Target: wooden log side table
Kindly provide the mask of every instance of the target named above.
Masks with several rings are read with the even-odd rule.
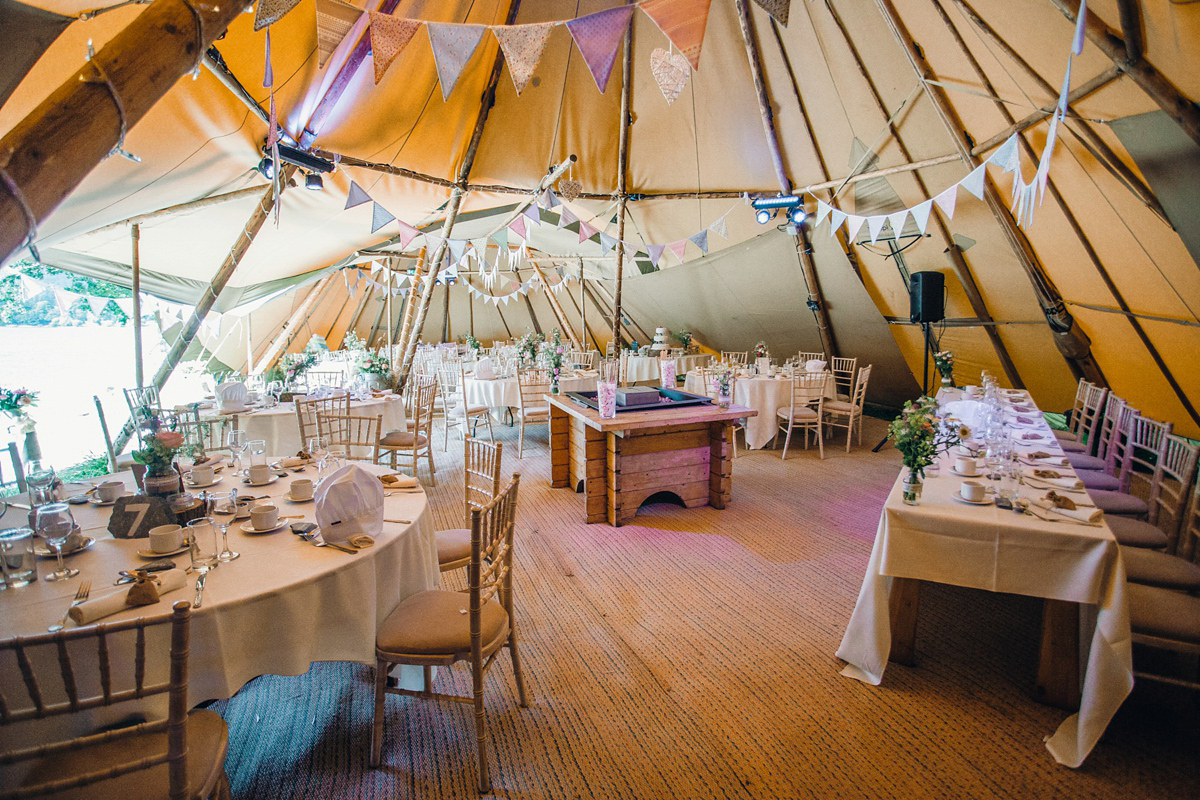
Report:
[[[552,487],[584,491],[586,523],[607,522],[615,528],[630,521],[647,498],[658,492],[672,492],[689,508],[706,505],[724,509],[731,498],[732,470],[732,423],[758,414],[755,409],[734,405],[724,410],[711,404],[670,409],[619,412],[614,419],[602,419],[596,410],[584,407],[564,397],[546,395],[550,408],[550,443],[552,466]]]

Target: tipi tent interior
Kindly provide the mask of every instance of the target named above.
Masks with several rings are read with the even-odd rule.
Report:
[[[136,263],[142,293],[187,306],[174,354],[196,347],[236,372],[259,373],[318,333],[335,349],[351,329],[374,345],[392,342],[403,374],[418,342],[452,341],[469,333],[486,343],[559,327],[601,352],[614,337],[646,343],[657,327],[690,330],[707,349],[742,351],[764,340],[776,355],[823,351],[874,365],[867,401],[891,410],[920,394],[931,349],[954,351],[956,382],[972,385],[986,369],[1005,386],[1026,388],[1044,411],[1070,409],[1079,378],[1100,384],[1184,437],[1200,437],[1200,19],[1193,0],[947,0],[438,0],[272,0],[234,10],[200,0],[132,0],[97,9],[93,0],[0,0],[0,247],[5,265],[34,253],[39,262],[131,287]],[[944,319],[927,328],[911,320],[910,276],[921,271],[944,275]]]

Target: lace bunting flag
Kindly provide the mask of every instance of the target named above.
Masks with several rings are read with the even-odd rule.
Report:
[[[500,45],[518,96],[526,88],[541,57],[550,34],[557,23],[549,22],[514,26],[494,26],[492,30]]]
[[[372,11],[370,15],[370,36],[374,66],[374,80],[377,85],[386,71],[400,53],[409,43],[421,24],[416,20],[395,17]]]

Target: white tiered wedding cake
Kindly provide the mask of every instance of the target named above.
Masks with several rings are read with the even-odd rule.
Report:
[[[669,346],[666,341],[667,335],[666,329],[662,327],[657,327],[653,340],[651,350],[656,352],[669,349]]]

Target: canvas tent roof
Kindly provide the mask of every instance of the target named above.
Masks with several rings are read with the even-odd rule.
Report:
[[[872,170],[931,160],[935,163],[812,195],[848,213],[890,213],[925,201],[968,174],[949,133],[880,8],[893,4],[971,143],[986,142],[1009,128],[1001,104],[1018,120],[1055,101],[1074,27],[1051,0],[830,0],[792,4],[786,27],[750,3],[785,173],[797,190]],[[712,0],[698,68],[675,103],[667,104],[650,71],[651,52],[669,42],[647,14],[634,12],[626,241],[674,244],[725,218],[728,240],[711,233],[708,257],[689,244],[683,265],[668,253],[648,274],[627,261],[623,307],[642,326],[690,327],[717,348],[743,349],[764,338],[778,353],[820,347],[795,240],[783,231],[757,225],[740,192],[775,194],[779,186],[734,0]],[[1175,421],[1181,433],[1200,434],[1188,405],[1200,397],[1200,288],[1196,145],[1132,79],[1115,75],[1072,105],[1049,173],[1054,186],[1025,232],[1034,256],[1086,336],[1105,381],[1149,415]],[[325,178],[324,192],[285,191],[277,224],[267,222],[233,275],[218,310],[317,278],[396,234],[394,225],[372,234],[372,203],[344,209],[352,180],[399,220],[436,231],[469,145],[499,45],[487,36],[444,101],[428,36],[420,34],[375,85],[369,57],[317,135],[321,150],[432,176],[435,183],[344,164]],[[825,222],[810,230],[816,273],[839,350],[877,364],[873,395],[892,402],[914,393],[923,347],[920,329],[909,325],[904,269],[947,272],[948,318],[942,346],[956,351],[964,378],[983,368],[1004,374],[996,342],[1045,408],[1069,406],[1075,376],[1054,343],[1027,271],[988,205],[960,191],[953,219],[943,217],[979,293],[975,303],[935,223],[896,259],[885,245],[855,244],[852,263]],[[37,243],[46,261],[93,274],[118,275],[131,262],[129,228],[113,223],[189,201],[267,184],[257,170],[266,124],[208,69],[179,80],[129,133],[124,146],[143,161],[108,158],[39,226]],[[527,194],[485,189],[466,192],[462,209],[472,215],[451,236],[484,236],[506,221],[553,165],[577,155],[571,174],[586,194],[568,207],[614,237],[622,86],[620,58],[606,91],[601,94],[566,29],[553,30],[532,82],[518,97],[505,65],[467,179],[474,186],[509,186]],[[141,225],[140,259],[164,297],[194,301],[236,241],[260,196],[251,193],[198,210],[151,219]],[[315,0],[304,0],[271,29],[275,100],[283,129],[297,138],[355,42],[344,42],[322,70],[318,65]],[[0,107],[0,131],[8,131],[83,63],[89,39],[98,50],[145,9],[133,4],[67,25]],[[1140,8],[1145,57],[1185,99],[1200,97],[1200,4],[1133,3]],[[215,45],[228,67],[262,109],[265,34],[243,13]],[[577,275],[581,255],[587,276],[610,285],[617,264],[611,253],[547,223],[532,232],[533,249]],[[472,305],[461,281],[447,299],[456,335],[473,321],[481,337],[520,334],[530,322],[524,304]],[[424,21],[502,25],[510,2],[405,2],[394,14]],[[351,279],[329,281],[307,327],[337,341],[363,297]],[[516,4],[516,23],[570,20],[615,7],[613,0],[526,2]],[[305,289],[255,310],[252,347],[260,352],[299,301]],[[1072,89],[1112,71],[1112,60],[1089,40],[1073,63]],[[1096,0],[1088,13],[1121,32],[1118,0]],[[230,362],[246,351],[245,330],[230,336],[209,342]],[[70,17],[91,6],[79,0],[37,0],[39,9]],[[1024,133],[1035,155],[1046,146],[1046,119]],[[548,302],[534,290],[531,308],[551,328]],[[437,339],[444,323],[436,306],[423,332]],[[980,305],[995,322],[993,337],[977,322]],[[1003,201],[1008,202],[1007,176],[992,168]],[[572,304],[586,302],[572,283]],[[975,11],[996,37],[967,15]],[[6,74],[25,66],[6,59]],[[1026,175],[1037,165],[1023,152]],[[1147,207],[1149,193],[1166,211]],[[1084,120],[1095,138],[1078,135]]]

